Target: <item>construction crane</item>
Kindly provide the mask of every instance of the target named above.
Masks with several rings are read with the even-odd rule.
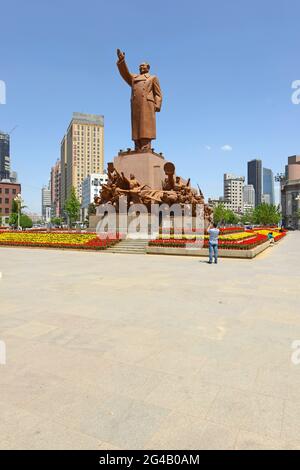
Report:
[[[15,125],[10,132],[7,133],[10,135],[11,135],[18,126],[19,125]]]

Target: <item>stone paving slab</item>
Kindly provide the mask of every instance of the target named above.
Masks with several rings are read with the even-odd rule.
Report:
[[[176,256],[172,257],[24,249],[0,248],[0,340],[5,341],[7,358],[6,365],[0,365],[0,449],[277,449],[300,449],[300,367],[291,363],[292,342],[300,338],[299,294],[300,272],[300,233],[292,232],[279,244],[270,248],[251,261],[239,259],[221,259],[218,265],[208,265],[203,258]]]

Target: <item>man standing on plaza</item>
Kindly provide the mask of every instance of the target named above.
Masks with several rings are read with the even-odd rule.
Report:
[[[220,231],[217,227],[217,223],[213,223],[213,227],[211,229],[211,224],[208,228],[209,240],[209,264],[212,264],[213,258],[214,256],[214,261],[216,265],[218,261],[218,239]]]

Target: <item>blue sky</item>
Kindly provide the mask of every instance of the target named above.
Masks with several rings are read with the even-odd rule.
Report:
[[[194,0],[153,0],[149,3],[135,0],[92,0],[85,2],[75,0],[25,1],[11,0],[1,4],[0,57],[0,79],[7,83],[7,105],[0,105],[0,129],[7,131],[18,125],[11,137],[12,165],[18,172],[23,188],[23,196],[30,210],[40,212],[40,187],[48,181],[50,168],[60,154],[60,143],[71,117],[73,111],[105,114],[105,160],[110,162],[120,148],[131,146],[129,101],[130,89],[121,79],[117,72],[115,49],[119,47],[126,52],[126,57],[131,70],[136,71],[139,63],[145,60],[151,63],[151,72],[159,77],[164,97],[162,112],[158,115],[157,138],[153,146],[176,164],[177,173],[185,177],[191,176],[194,184],[199,183],[206,197],[221,195],[224,171],[246,176],[246,161],[255,157],[263,158],[263,165],[282,172],[288,156],[300,152],[300,107],[291,102],[291,83],[300,78],[299,53],[299,26],[300,4],[297,0],[282,1],[274,0],[214,0],[210,1]],[[225,145],[232,147],[231,151],[220,150]]]

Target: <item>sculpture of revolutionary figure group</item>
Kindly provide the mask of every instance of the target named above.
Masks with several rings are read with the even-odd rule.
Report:
[[[196,215],[196,204],[204,204],[204,212],[206,220],[211,220],[213,211],[208,205],[204,203],[204,198],[200,189],[199,193],[190,186],[190,179],[185,184],[179,176],[175,177],[175,166],[167,161],[165,168],[166,177],[161,189],[152,189],[139,183],[132,173],[128,179],[123,173],[120,174],[110,163],[108,167],[108,183],[102,186],[101,194],[95,198],[95,204],[98,205],[109,203],[113,205],[118,212],[120,198],[127,196],[127,203],[128,207],[132,204],[144,204],[150,212],[152,203],[166,204],[170,205],[179,203],[182,207],[186,204],[190,205],[192,210],[192,214]]]

